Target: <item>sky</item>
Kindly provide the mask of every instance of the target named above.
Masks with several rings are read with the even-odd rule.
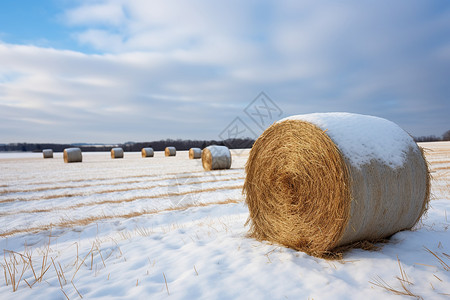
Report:
[[[393,121],[413,136],[434,135],[440,136],[450,128],[450,0],[313,1],[295,0],[227,1],[193,0],[154,1],[150,0],[17,0],[0,2],[0,143],[32,142],[51,143],[120,143],[130,141],[150,141],[164,139],[215,139],[246,136],[256,137],[273,122],[291,115],[321,112],[349,112],[379,116]]]

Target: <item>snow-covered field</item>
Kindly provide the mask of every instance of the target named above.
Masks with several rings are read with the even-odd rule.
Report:
[[[437,143],[423,143],[433,174],[431,207],[423,221],[415,230],[397,233],[377,251],[352,250],[345,254],[343,260],[331,261],[320,259],[276,245],[256,241],[245,236],[248,228],[244,226],[248,213],[241,193],[248,150],[233,151],[233,164],[231,170],[204,172],[200,160],[189,160],[187,151],[178,151],[176,157],[164,157],[163,152],[156,152],[153,158],[141,158],[140,153],[125,153],[124,159],[111,159],[109,153],[83,153],[83,163],[64,164],[61,153],[56,153],[53,159],[43,159],[42,154],[0,153],[0,247],[4,250],[0,269],[0,299],[166,299],[395,299],[416,297],[426,299],[449,299],[450,293],[450,142]]]

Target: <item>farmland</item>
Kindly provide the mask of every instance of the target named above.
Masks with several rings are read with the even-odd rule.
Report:
[[[0,243],[3,250],[0,272],[0,298],[28,299],[36,296],[47,299],[130,299],[143,298],[196,299],[237,299],[241,298],[278,299],[369,299],[410,297],[429,299],[448,299],[450,292],[450,237],[448,233],[450,215],[450,142],[422,143],[432,174],[432,199],[428,213],[413,230],[397,233],[375,251],[353,250],[345,254],[342,260],[323,260],[276,245],[247,238],[245,224],[248,214],[242,193],[248,150],[232,150],[232,167],[228,170],[204,172],[200,160],[189,160],[187,151],[178,151],[176,157],[165,157],[163,152],[155,152],[155,158],[142,158],[138,152],[126,152],[123,159],[111,159],[108,152],[83,153],[83,163],[64,164],[61,153],[55,153],[54,159],[44,159],[38,153],[0,153]]]

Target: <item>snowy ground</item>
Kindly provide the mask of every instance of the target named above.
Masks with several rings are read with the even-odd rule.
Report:
[[[411,299],[411,296],[397,296],[398,292],[428,299],[448,299],[450,295],[450,235],[448,231],[450,215],[450,143],[422,143],[427,150],[426,154],[433,173],[431,209],[415,230],[397,233],[378,251],[353,250],[345,254],[342,261],[329,261],[316,258],[276,245],[256,241],[245,237],[248,228],[244,226],[248,213],[241,193],[248,150],[234,151],[232,168],[226,171],[204,172],[200,160],[189,160],[187,152],[179,151],[176,157],[164,157],[163,153],[157,151],[154,158],[141,158],[139,153],[125,153],[125,158],[112,160],[108,153],[83,153],[83,163],[63,164],[62,153],[56,153],[55,158],[43,160],[42,154],[0,154],[0,247],[4,250],[0,270],[0,299],[94,299],[370,299]]]

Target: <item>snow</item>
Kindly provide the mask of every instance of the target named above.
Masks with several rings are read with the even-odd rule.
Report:
[[[448,299],[450,292],[450,236],[448,232],[450,207],[450,143],[430,143],[425,145],[427,158],[433,172],[432,191],[434,195],[429,212],[415,230],[397,233],[377,251],[354,250],[347,252],[342,260],[328,261],[276,245],[251,239],[246,236],[249,227],[244,226],[248,213],[241,193],[248,150],[232,150],[233,162],[230,170],[204,172],[200,160],[189,160],[187,151],[177,151],[177,157],[164,157],[164,153],[156,152],[153,158],[142,158],[140,153],[125,153],[123,160],[112,160],[109,152],[95,153],[83,153],[83,163],[64,164],[61,153],[55,153],[54,159],[44,159],[33,154],[0,154],[0,235],[0,245],[5,257],[0,258],[0,299],[68,299],[106,299],[389,299],[412,299],[408,296],[398,296],[377,284],[403,291],[402,284],[413,294],[426,299]],[[14,257],[17,261],[15,278],[18,282],[17,291],[13,292],[8,268],[13,266]],[[29,265],[29,256],[34,270],[28,267],[21,278],[22,266]],[[42,280],[35,282],[42,272]]]
[[[348,158],[353,166],[359,167],[370,162],[373,158],[393,168],[401,167],[404,163],[406,159],[406,153],[411,149],[417,150],[413,139],[402,129],[394,123],[382,118],[372,116],[348,113],[315,113],[311,114],[290,116],[278,122],[286,120],[301,120],[312,123],[324,131],[329,136],[342,152],[344,156]]]

